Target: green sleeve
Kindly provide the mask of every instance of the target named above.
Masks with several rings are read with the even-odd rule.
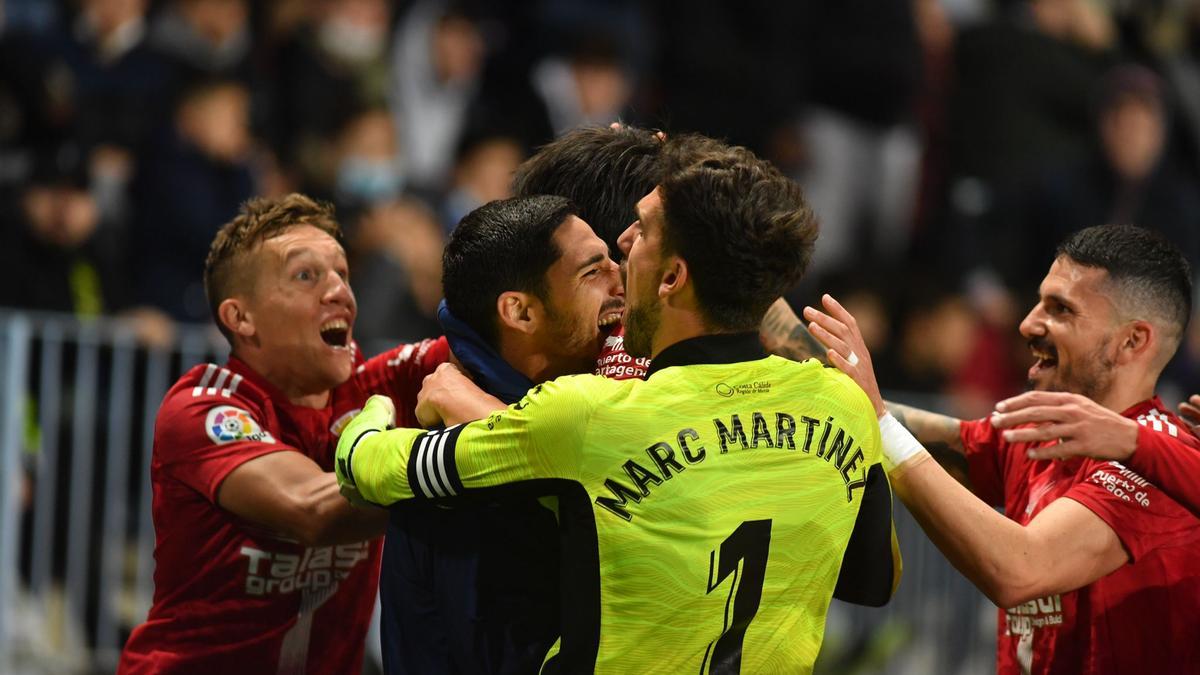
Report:
[[[344,487],[348,484],[366,501],[384,506],[410,498],[447,498],[461,496],[465,491],[492,488],[542,479],[577,479],[579,470],[579,453],[591,408],[584,383],[572,381],[578,378],[562,378],[531,389],[521,401],[486,419],[438,430],[397,429],[387,430],[348,426],[339,445],[338,476]]]

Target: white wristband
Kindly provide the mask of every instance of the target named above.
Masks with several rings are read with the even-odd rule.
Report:
[[[883,454],[885,459],[884,468],[889,472],[925,450],[919,442],[890,412],[886,412],[879,420]]]

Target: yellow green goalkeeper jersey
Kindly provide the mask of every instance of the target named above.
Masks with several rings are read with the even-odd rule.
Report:
[[[813,360],[797,363],[763,354],[754,334],[704,336],[674,344],[653,361],[648,380],[615,381],[589,375],[563,377],[533,388],[523,400],[487,419],[438,431],[399,429],[346,437],[339,453],[339,480],[356,488],[362,498],[384,506],[406,499],[457,499],[511,493],[558,496],[563,540],[561,638],[548,655],[542,672],[674,673],[809,672],[817,655],[831,596],[863,604],[884,604],[893,591],[901,573],[891,517],[891,495],[882,466],[878,424],[868,397],[846,376]]]

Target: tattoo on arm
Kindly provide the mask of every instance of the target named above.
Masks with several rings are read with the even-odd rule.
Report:
[[[965,452],[959,432],[961,420],[951,417],[892,402],[886,402],[887,408],[898,421],[906,428],[941,462],[941,458],[934,450],[934,445],[940,445],[946,451],[961,455]]]
[[[808,330],[803,324],[797,324],[790,332],[787,339],[774,353],[783,357],[798,361],[804,360],[808,358],[814,358],[822,362],[826,362],[825,349]]]
[[[803,323],[786,302],[781,299],[769,308],[760,327],[760,337],[767,350],[773,354],[795,361],[802,361],[809,358],[815,358],[825,364],[825,349],[811,334]]]

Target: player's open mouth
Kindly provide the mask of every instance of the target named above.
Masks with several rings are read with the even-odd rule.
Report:
[[[339,348],[345,348],[348,346],[349,332],[349,323],[344,319],[333,319],[322,324],[320,328],[320,336],[325,343],[332,347]]]
[[[610,333],[622,320],[624,309],[624,303],[615,303],[602,308],[598,322],[598,327],[602,333]]]
[[[1036,374],[1056,367],[1058,363],[1057,350],[1047,342],[1039,341],[1037,343],[1031,342],[1029,346],[1032,354],[1036,360],[1029,373],[1031,377]]]

